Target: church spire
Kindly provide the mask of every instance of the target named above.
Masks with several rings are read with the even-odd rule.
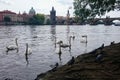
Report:
[[[52,7],[52,11],[54,11],[54,7]]]

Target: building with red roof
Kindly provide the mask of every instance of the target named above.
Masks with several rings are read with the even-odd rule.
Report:
[[[5,17],[9,17],[10,18],[10,22],[8,22],[13,24],[20,23],[24,23],[28,22],[29,18],[33,16],[34,14],[35,16],[35,11],[32,7],[29,12],[29,13],[28,15],[25,11],[22,15],[20,12],[18,14],[9,10],[6,10],[0,11],[0,24],[4,24],[5,22]]]
[[[4,21],[4,17],[6,17],[7,16],[8,18],[9,16],[12,22],[16,22],[17,20],[17,14],[8,10],[3,10],[5,11],[0,11],[0,22],[3,22]]]

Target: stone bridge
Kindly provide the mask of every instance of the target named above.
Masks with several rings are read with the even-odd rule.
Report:
[[[108,25],[113,24],[113,21],[116,20],[120,20],[120,17],[116,18],[111,18],[108,17],[104,18],[96,18],[89,21],[89,23],[94,24],[102,23]]]
[[[110,20],[108,21],[120,20],[120,16],[119,18],[97,18],[94,20],[100,20],[105,21]]]

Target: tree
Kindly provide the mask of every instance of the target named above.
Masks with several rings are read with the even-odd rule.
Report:
[[[43,25],[44,23],[45,18],[43,14],[37,14],[35,15],[29,19],[29,24],[34,25]]]
[[[118,9],[120,6],[120,1],[118,0],[74,0],[74,3],[73,3],[75,11],[74,12],[75,16],[79,19],[77,20],[85,21],[86,19],[95,18],[97,14],[99,16],[106,14],[105,13],[115,9]]]
[[[115,6],[117,10],[120,10],[120,0],[116,0],[116,5]]]
[[[38,14],[35,16],[39,24],[42,25],[44,24],[45,16],[42,14]]]

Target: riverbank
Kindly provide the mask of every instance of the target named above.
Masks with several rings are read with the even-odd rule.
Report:
[[[75,63],[67,64],[66,64],[60,67],[55,67],[54,69],[50,70],[49,71],[45,73],[39,74],[35,80],[42,80],[40,79],[45,80],[120,80],[120,43],[116,43],[112,42],[109,46],[105,46],[105,48],[103,44],[101,47],[100,47],[88,53],[83,54],[75,58],[75,61],[72,61]],[[101,56],[98,55],[103,55]]]

